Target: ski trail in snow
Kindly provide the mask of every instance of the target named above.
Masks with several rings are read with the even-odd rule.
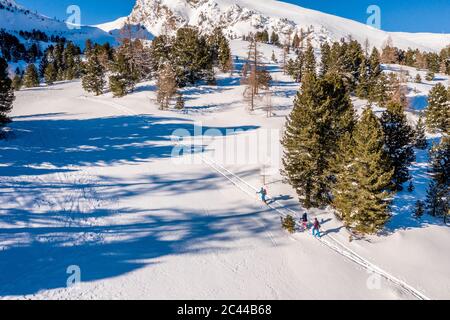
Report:
[[[327,235],[318,240],[332,250],[345,257],[369,271],[377,274],[406,291],[419,300],[432,300],[421,292],[413,287],[372,263],[355,252],[330,235]],[[257,198],[255,193],[259,190],[229,170],[225,168],[213,160],[202,155],[202,161],[214,170],[226,178],[234,185],[252,198]],[[275,200],[267,206],[278,212],[282,218],[290,214],[297,216],[296,212],[282,205],[277,201]],[[332,239],[329,242],[325,237]]]
[[[83,95],[77,98],[90,101],[95,103],[99,103],[104,105],[112,107],[121,112],[123,112],[129,115],[138,116],[142,116],[141,114],[137,113],[133,110],[132,109],[112,101],[108,101],[99,99],[97,99]]]

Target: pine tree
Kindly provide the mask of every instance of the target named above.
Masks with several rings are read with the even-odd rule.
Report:
[[[369,101],[373,102],[377,102],[380,106],[386,106],[389,100],[390,96],[389,95],[388,78],[383,72],[377,79],[376,83],[372,84],[371,85],[369,91]]]
[[[409,47],[405,54],[405,65],[412,67],[414,67],[416,62],[415,51],[414,51],[410,48]]]
[[[358,84],[357,82],[356,92],[355,92],[358,97],[362,99],[368,99],[370,91],[370,71],[368,63],[366,59],[364,59],[360,66]]]
[[[304,54],[304,61],[302,70],[302,74],[308,74],[306,73],[316,74],[316,61],[314,53],[314,49],[310,41],[308,44],[306,50]]]
[[[415,132],[415,147],[418,149],[423,150],[427,149],[428,145],[426,134],[426,130],[422,115],[421,115],[416,125]]]
[[[425,212],[425,203],[423,201],[419,200],[418,200],[415,205],[414,216],[416,219],[420,219],[422,217]]]
[[[424,78],[428,81],[433,81],[435,77],[435,73],[430,70],[429,70],[426,75],[426,78]]]
[[[270,39],[270,43],[274,45],[278,45],[280,44],[279,41],[279,37],[277,33],[274,32],[276,31],[272,31]]]
[[[63,51],[64,71],[64,79],[67,80],[73,80],[76,76],[78,74],[77,69],[78,66],[75,63],[76,49],[73,43],[69,42]]]
[[[47,85],[51,85],[55,82],[57,78],[57,74],[53,64],[48,64],[45,70],[44,75],[45,83],[46,81]]]
[[[294,108],[287,121],[285,134],[282,143],[285,149],[283,161],[284,167],[283,174],[294,188],[303,204],[307,207],[328,205],[330,183],[328,174],[330,161],[336,153],[336,143],[343,134],[352,130],[354,122],[354,110],[343,82],[339,76],[331,74],[322,79],[317,79],[312,73],[306,73],[301,92],[298,93],[294,103]]]
[[[343,66],[343,56],[345,52],[345,42],[334,42],[331,47],[328,62],[329,60],[328,71],[329,72],[330,72],[342,74],[344,73]]]
[[[172,59],[171,60],[176,75],[177,85],[182,88],[188,84],[195,84],[198,80],[203,79],[205,75],[211,75],[213,72],[213,57],[207,44],[205,37],[201,36],[198,30],[192,27],[179,28],[171,52]]]
[[[420,74],[418,73],[415,78],[415,83],[420,83],[418,84],[422,83],[422,78]]]
[[[275,63],[277,63],[278,62],[275,54],[274,49],[272,52],[271,61]]]
[[[369,101],[376,101],[383,100],[383,92],[384,88],[381,86],[385,85],[385,79],[379,79],[383,75],[381,67],[379,51],[375,48],[373,48],[372,52],[369,58],[368,62],[369,72],[368,81]]]
[[[370,108],[366,108],[351,137],[347,136],[347,146],[341,142],[339,168],[336,177],[337,181],[333,188],[333,204],[347,227],[362,233],[375,233],[383,227],[390,217],[389,209],[390,201],[390,194],[388,190],[394,171],[390,166],[384,151],[384,134],[380,123]]]
[[[172,60],[172,54],[173,42],[176,40],[166,35],[160,35],[162,36],[155,37],[151,44],[150,53],[151,51],[151,69],[154,74],[157,75],[161,67],[167,63]]]
[[[48,57],[50,53],[53,49],[51,45],[45,52],[40,62],[39,67],[39,76],[42,78],[46,77],[45,76],[45,71],[49,63],[48,58]]]
[[[109,78],[109,85],[114,97],[122,97],[129,93],[133,91],[137,81],[138,77],[133,71],[131,67],[131,63],[124,53],[123,51],[119,50],[116,54],[114,60],[111,64],[110,69],[112,73]]]
[[[64,80],[65,77],[64,72],[65,67],[64,62],[63,51],[64,53],[64,44],[60,42],[53,48],[52,55],[52,62],[57,73],[57,80],[60,81]]]
[[[22,77],[20,75],[16,74],[13,79],[12,81],[12,85],[15,91],[19,91],[22,87],[23,83]]]
[[[38,87],[39,85],[39,77],[37,69],[34,64],[29,64],[26,69],[23,80],[23,83],[26,88]]]
[[[439,195],[441,191],[438,185],[435,181],[432,180],[427,190],[426,201],[426,205],[427,211],[431,216],[435,217],[437,216],[439,211],[440,211],[441,203]]]
[[[228,41],[224,35],[221,28],[217,27],[213,31],[207,38],[207,42],[209,49],[214,65],[222,69],[226,64],[228,60],[228,56],[231,52]]]
[[[283,43],[282,59],[282,63],[283,73],[286,74],[287,74],[288,70],[288,59],[290,52],[290,46],[288,40],[285,40],[284,45]]]
[[[431,168],[430,172],[432,177],[432,181],[427,192],[427,209],[432,216],[443,216],[446,223],[446,221],[450,207],[450,136],[444,136],[439,144],[433,147],[430,152],[430,158]]]
[[[178,110],[183,110],[185,107],[185,101],[183,96],[182,93],[180,93],[177,95],[177,99],[175,107]]]
[[[296,82],[301,82],[304,74],[303,72],[304,70],[304,52],[301,50],[299,50],[297,56],[296,60],[294,62],[291,58],[287,63],[286,68],[286,73],[292,77],[293,77]]]
[[[282,218],[282,228],[292,234],[295,233],[295,228],[296,226],[294,218],[290,215],[288,215],[284,218]]]
[[[381,60],[379,52],[375,46],[372,51],[369,59],[369,63],[371,72],[372,78],[375,79],[380,75],[382,71],[381,68]]]
[[[19,91],[21,88],[23,84],[22,76],[21,72],[19,68],[16,68],[15,73],[15,75],[12,81],[12,87],[13,87],[15,91]]]
[[[8,64],[4,58],[0,57],[0,129],[6,124],[10,122],[10,120],[7,115],[12,109],[14,100],[15,99],[14,95],[14,91],[12,86],[12,82],[8,75]]]
[[[410,182],[407,189],[409,193],[410,192],[413,192],[415,189],[415,187],[412,181],[410,181]]]
[[[402,190],[402,184],[410,179],[409,169],[408,168],[415,158],[413,147],[414,141],[414,132],[407,122],[407,119],[402,107],[399,103],[389,103],[386,111],[382,113],[381,122],[384,134],[386,152],[393,168],[394,168],[394,173],[392,178],[393,186],[398,190]]]
[[[93,49],[93,45],[91,40],[89,39],[88,38],[85,42],[85,47],[84,54],[85,54],[88,59],[90,57],[88,56],[92,53]]]
[[[157,79],[157,86],[158,90],[157,95],[157,101],[160,105],[160,110],[165,110],[169,108],[170,101],[173,96],[176,92],[177,88],[176,81],[176,75],[172,68],[168,63],[160,69]]]
[[[346,79],[347,84],[351,93],[355,90],[358,80],[360,76],[361,65],[365,59],[363,51],[361,45],[356,40],[352,40],[347,44],[343,44],[343,53],[341,56],[341,63],[343,70],[343,75]]]
[[[300,47],[301,40],[297,33],[295,33],[293,40],[292,47],[295,48],[295,49]]]
[[[331,63],[332,65],[331,58],[331,49],[330,45],[326,42],[325,43],[321,45],[321,56],[320,71],[320,75],[323,76],[327,73],[330,68]]]
[[[99,61],[97,55],[93,54],[89,54],[87,62],[85,66],[84,75],[82,78],[82,86],[85,91],[94,93],[95,95],[99,95],[103,93],[104,86],[106,85],[105,74],[105,70],[103,66]]]
[[[231,50],[229,45],[229,41],[224,37],[220,40],[218,53],[219,67],[222,72],[230,72],[232,69],[232,64],[233,58],[232,60]]]
[[[443,132],[449,132],[450,124],[450,101],[448,98],[448,93],[444,85],[439,83],[430,91],[428,101],[429,105],[425,111],[426,119],[426,124],[428,128],[432,131],[437,132],[435,131],[440,130]]]

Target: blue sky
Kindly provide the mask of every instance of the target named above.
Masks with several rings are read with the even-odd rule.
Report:
[[[382,29],[390,31],[427,32],[450,33],[450,0],[333,0],[283,0],[283,1],[297,4],[309,8],[341,16],[362,22],[366,22],[367,18],[366,10],[369,5],[376,4],[381,8],[382,18]],[[17,2],[52,17],[65,18],[65,12],[67,7],[72,4],[76,4],[80,6],[82,10],[82,24],[95,24],[110,21],[122,16],[127,15],[131,10],[134,4],[135,0],[17,0]]]

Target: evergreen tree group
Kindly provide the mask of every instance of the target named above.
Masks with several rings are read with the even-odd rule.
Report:
[[[337,148],[336,141],[340,140],[342,136],[351,131],[354,125],[355,117],[353,107],[343,81],[337,74],[329,74],[322,78],[317,78],[314,73],[306,73],[303,85],[294,102],[294,108],[288,119],[282,143],[285,150],[283,161],[284,167],[284,175],[297,192],[300,199],[306,207],[329,205],[331,197],[330,193],[332,184],[330,177],[332,159],[336,156]]]
[[[98,59],[97,55],[93,54],[88,56],[88,59],[84,66],[84,74],[82,78],[82,86],[85,91],[94,93],[95,95],[99,95],[103,93],[104,88],[106,84],[105,75],[105,69]]]
[[[81,53],[81,49],[71,42],[64,42],[60,41],[55,45],[50,45],[45,51],[39,65],[39,77],[44,78],[45,82],[49,85],[53,84],[55,81],[72,80],[80,77],[82,72]]]
[[[189,84],[194,84],[200,80],[204,80],[211,84],[215,82],[213,66],[217,66],[224,71],[230,71],[232,60],[228,42],[222,34],[220,30],[216,29],[212,35],[206,36],[200,34],[197,28],[191,27],[185,27],[177,30],[176,36],[172,37],[164,35],[155,38],[151,46],[152,71],[157,75],[161,67],[168,63],[172,66],[176,76],[177,87],[183,87]]]
[[[372,110],[368,106],[351,134],[347,134],[340,144],[340,151],[336,160],[336,175],[332,193],[333,197],[332,204],[347,227],[362,233],[375,233],[384,227],[390,216],[389,209],[391,194],[389,190],[391,185],[394,172],[384,148],[385,139],[382,126]]]
[[[17,62],[21,60],[25,61],[27,63],[34,63],[42,56],[42,52],[38,40],[30,39],[31,45],[25,45],[15,36],[9,33],[2,29],[0,29],[0,55],[8,62]]]
[[[427,149],[428,145],[426,134],[426,130],[425,123],[423,120],[423,116],[421,115],[416,125],[415,132],[414,131],[415,136],[414,141],[414,146],[418,149],[423,150]]]
[[[426,110],[425,109],[426,123],[427,127],[432,131],[440,131],[448,134],[450,129],[450,89],[447,90],[444,85],[439,83],[433,87],[429,94],[428,103],[429,104]]]
[[[23,85],[27,88],[37,87],[40,85],[40,81],[38,71],[35,65],[33,64],[29,64],[26,68],[23,79]]]
[[[287,73],[303,84],[294,102],[294,109],[288,119],[285,134],[282,142],[285,150],[283,161],[284,167],[283,173],[287,180],[296,190],[301,201],[306,207],[332,205],[339,216],[349,228],[364,233],[374,233],[381,230],[390,217],[390,200],[394,192],[402,189],[404,184],[410,180],[409,166],[415,158],[414,148],[427,149],[427,142],[424,122],[421,118],[414,129],[409,125],[405,113],[408,103],[406,85],[407,72],[401,72],[399,77],[393,73],[383,73],[381,63],[388,61],[395,64],[397,50],[391,44],[380,53],[376,48],[370,49],[367,40],[364,49],[357,41],[351,40],[321,45],[321,59],[317,69],[314,51],[310,43],[305,47],[300,46],[297,51],[297,58],[287,63]],[[368,106],[355,126],[356,116],[349,98],[351,94],[378,104],[386,109],[378,120]],[[414,190],[414,185],[410,182],[410,189]]]
[[[450,74],[450,45],[440,51],[440,53],[432,52],[427,52],[409,48],[406,50],[400,49],[394,46],[392,39],[388,39],[383,48],[381,56],[383,63],[398,64],[430,71],[429,76],[430,80],[432,74],[442,72],[440,73]]]
[[[7,62],[4,58],[0,57],[0,129],[10,122],[10,120],[7,115],[12,110],[13,104],[14,98],[15,100],[14,93],[14,89],[12,86],[12,82],[8,74],[8,66]]]
[[[120,49],[115,52],[114,60],[110,64],[109,72],[110,70],[111,74],[109,77],[109,86],[111,91],[115,97],[122,97],[134,90],[135,86],[139,79],[139,75],[131,58],[126,55],[124,51]]]
[[[392,186],[397,190],[401,190],[403,189],[402,185],[410,179],[409,168],[410,164],[415,160],[414,148],[414,131],[408,124],[403,108],[399,103],[392,102],[387,106],[387,110],[381,115],[381,120],[384,136],[385,149],[391,165],[394,169],[394,173],[392,177]]]
[[[17,69],[16,67],[15,74],[12,81],[12,85],[15,91],[19,91],[22,87],[23,83],[23,71],[22,73],[18,67]]]
[[[428,213],[433,216],[438,217],[443,217],[445,222],[447,222],[450,208],[450,137],[447,135],[442,138],[440,143],[433,146],[430,152],[430,161],[431,167],[430,172],[432,179],[427,192],[427,199],[426,201]]]

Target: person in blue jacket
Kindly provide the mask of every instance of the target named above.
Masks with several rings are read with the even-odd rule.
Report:
[[[261,201],[265,203],[266,205],[268,204],[267,201],[267,190],[263,187],[261,187],[261,190],[256,194],[260,194],[261,198]]]

